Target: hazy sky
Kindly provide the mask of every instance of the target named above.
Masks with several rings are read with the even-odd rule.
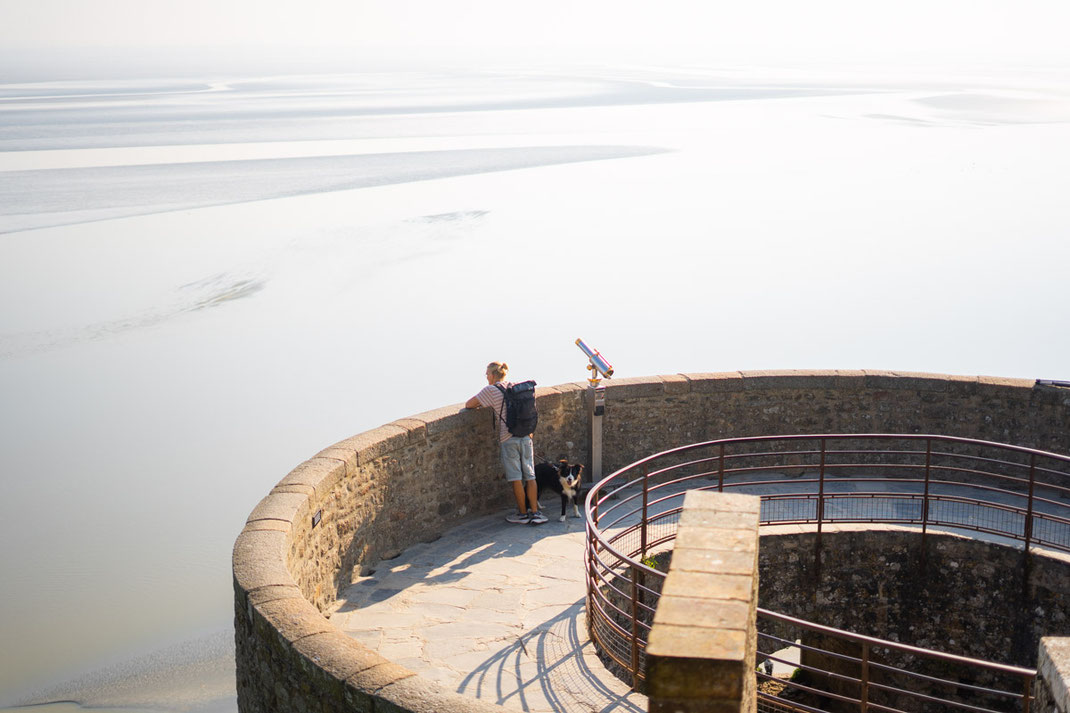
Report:
[[[312,46],[328,54],[379,51],[422,57],[465,52],[505,58],[512,54],[656,61],[663,58],[757,61],[814,60],[845,62],[873,60],[1067,64],[1070,57],[1070,2],[1063,0],[901,0],[880,3],[867,0],[657,0],[541,0],[529,4],[504,0],[307,0],[301,3],[290,0],[0,0],[0,48],[45,50],[58,55],[62,49],[156,48],[164,51],[212,46],[241,49],[251,54]]]

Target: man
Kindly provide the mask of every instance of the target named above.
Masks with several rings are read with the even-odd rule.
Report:
[[[539,507],[537,499],[537,487],[534,471],[533,443],[530,435],[519,437],[511,435],[506,427],[503,389],[511,384],[504,380],[509,368],[505,362],[494,361],[488,364],[486,371],[487,385],[465,403],[466,408],[490,407],[497,414],[501,461],[505,471],[506,479],[511,484],[517,505],[517,512],[506,517],[507,522],[523,524],[540,524],[548,521]],[[528,509],[527,502],[534,503],[534,511]]]

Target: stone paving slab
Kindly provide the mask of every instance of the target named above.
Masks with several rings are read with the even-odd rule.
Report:
[[[506,523],[505,512],[453,528],[436,541],[411,547],[393,560],[380,562],[373,572],[354,581],[344,592],[331,618],[332,624],[385,657],[453,690],[512,709],[534,713],[571,712],[595,713],[612,711],[643,713],[648,701],[606,670],[587,635],[584,612],[584,520],[571,518],[535,526]]]

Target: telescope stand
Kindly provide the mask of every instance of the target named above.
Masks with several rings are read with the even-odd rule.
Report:
[[[589,428],[590,483],[598,483],[602,478],[602,421],[605,409],[605,387],[599,378],[588,378],[587,405]],[[592,367],[592,372],[598,374]]]

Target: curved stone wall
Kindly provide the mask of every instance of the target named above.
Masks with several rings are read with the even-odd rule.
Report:
[[[924,539],[918,530],[887,525],[826,525],[817,548],[817,532],[789,526],[763,528],[759,553],[760,606],[783,614],[864,635],[1014,666],[1036,668],[1041,636],[1070,637],[1070,555],[1035,549],[1025,558],[1021,549],[949,533],[930,532]],[[1018,680],[885,650],[879,657],[882,664],[904,667],[921,674],[1004,690],[1014,690]],[[858,657],[857,645],[761,619],[757,629],[783,639]],[[857,663],[803,650],[802,664],[857,677]],[[918,710],[916,703],[871,688],[869,701],[905,710]],[[858,690],[840,682],[821,679],[815,682],[816,687],[849,696]],[[914,690],[941,696],[952,695],[941,685],[928,690],[919,679],[911,682]],[[871,681],[896,685],[894,679],[882,680],[871,673]]]
[[[324,615],[355,573],[466,520],[506,508],[512,500],[500,476],[493,414],[486,410],[466,411],[457,405],[403,419],[332,445],[295,468],[256,506],[235,545],[233,558],[239,708],[243,711],[479,711],[497,707],[444,690],[368,650],[333,627]],[[607,381],[603,460],[607,473],[653,452],[698,441],[750,435],[839,432],[938,433],[1011,443],[1070,454],[1070,390],[1008,379],[852,371],[848,372],[742,372],[661,376]],[[535,448],[543,457],[587,461],[586,384],[578,383],[537,390],[540,418]]]

